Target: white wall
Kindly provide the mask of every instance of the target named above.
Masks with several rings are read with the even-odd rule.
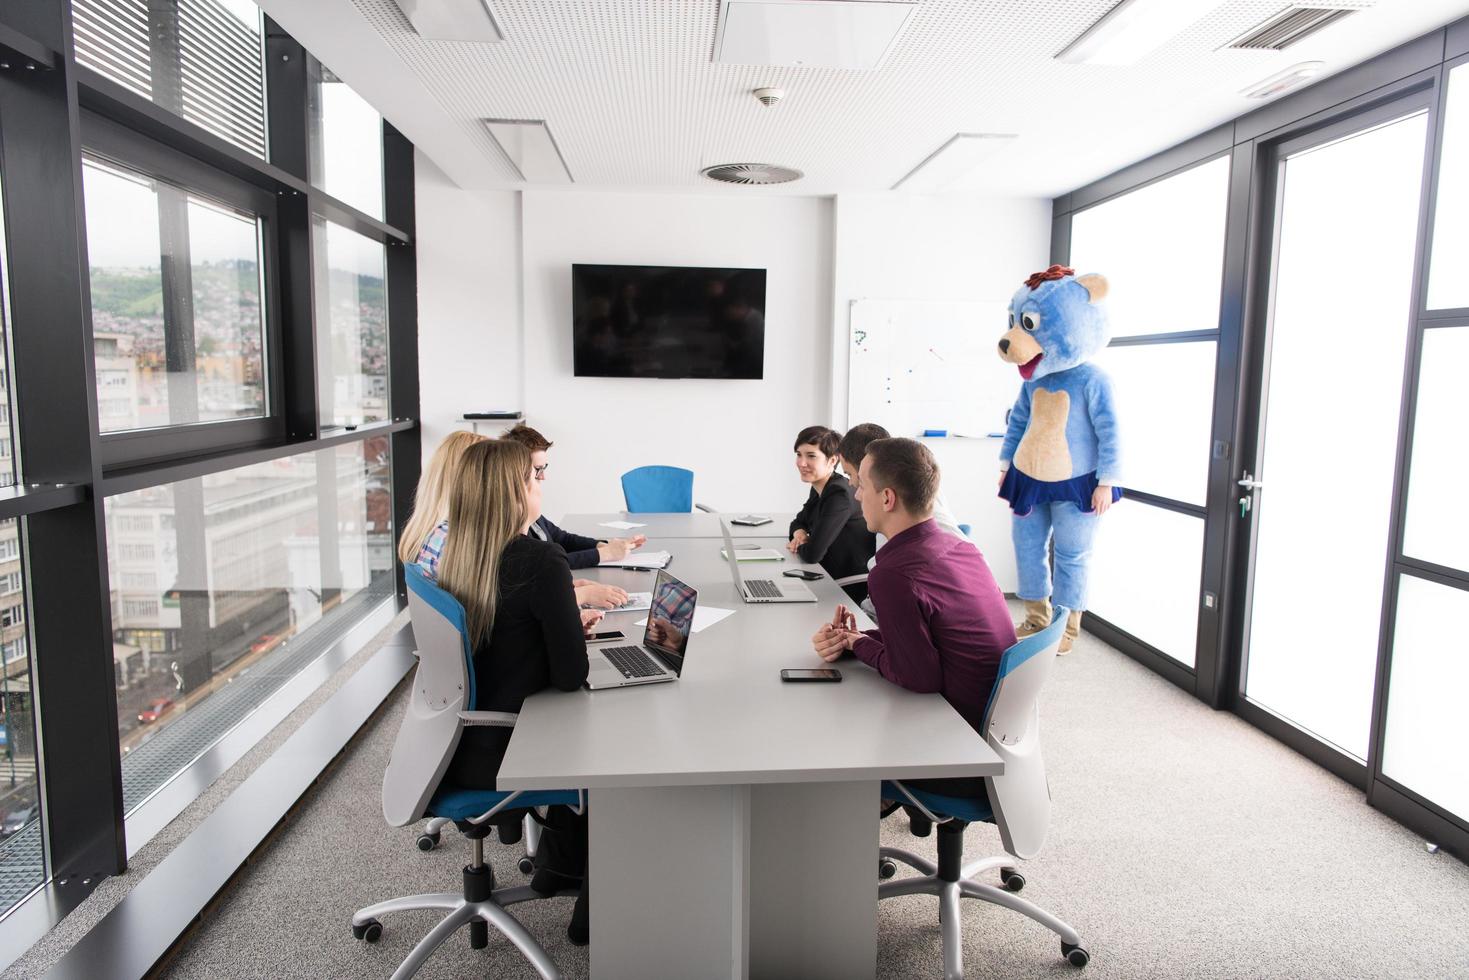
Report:
[[[848,399],[849,307],[858,298],[1007,301],[1025,278],[1049,265],[1051,206],[1049,200],[885,195],[841,195],[836,199],[833,315],[832,322],[831,414],[840,428],[866,420],[846,417]],[[1005,591],[1015,591],[1015,575],[1008,509],[996,496],[998,440],[976,439],[925,440],[941,467],[946,500],[960,522],[971,524],[973,536]],[[1021,378],[999,370],[983,383],[1012,384],[1018,395]],[[997,342],[1007,324],[997,323],[977,328],[992,330]]]
[[[521,407],[521,341],[520,196],[517,192],[467,191],[458,188],[421,152],[415,154],[416,226],[419,304],[420,412],[425,460],[465,410]]]
[[[805,497],[795,473],[790,443],[802,426],[828,423],[831,302],[831,201],[813,198],[539,192],[524,193],[523,224],[525,407],[530,422],[555,442],[545,504],[547,514],[622,509],[619,474],[644,463],[678,465],[695,471],[694,499],[720,509],[796,510]],[[572,374],[571,265],[575,262],[767,268],[765,361],[763,380],[735,381],[575,378]]]
[[[1006,299],[1028,274],[1048,264],[1050,202],[859,195],[836,199],[597,193],[571,191],[479,192],[459,190],[420,155],[418,183],[421,393],[425,456],[467,408],[518,407],[556,444],[545,497],[548,515],[621,509],[620,474],[633,466],[661,461],[695,470],[695,499],[723,509],[794,510],[804,497],[790,461],[789,440],[807,423],[847,426],[847,351],[847,308],[853,298]],[[570,266],[576,262],[757,267],[768,269],[765,377],[761,382],[576,378],[572,376]],[[945,492],[959,518],[971,524],[1002,585],[1013,590],[1006,510],[993,496],[996,446],[987,441],[930,443],[945,471]]]

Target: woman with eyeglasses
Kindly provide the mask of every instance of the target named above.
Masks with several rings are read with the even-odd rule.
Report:
[[[532,471],[530,453],[517,441],[485,440],[467,449],[449,493],[448,532],[438,566],[438,584],[463,604],[473,648],[476,700],[472,710],[518,713],[526,697],[550,687],[569,692],[580,688],[588,676],[586,634],[601,618],[603,613],[579,609],[565,552],[526,533],[540,513],[540,486]],[[587,819],[564,808],[551,807],[531,886],[544,894],[581,887],[567,935],[574,942],[585,945],[588,935],[585,880]],[[513,730],[500,727],[466,727],[443,780],[448,785],[466,788],[493,788]]]

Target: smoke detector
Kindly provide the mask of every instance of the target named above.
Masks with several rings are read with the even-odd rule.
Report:
[[[779,103],[785,96],[785,92],[782,88],[768,87],[764,87],[753,90],[753,93],[763,106],[769,107]]]
[[[764,185],[779,184],[794,181],[804,176],[801,171],[776,165],[757,163],[735,163],[711,166],[702,170],[701,174],[707,178],[721,182],[744,185]]]

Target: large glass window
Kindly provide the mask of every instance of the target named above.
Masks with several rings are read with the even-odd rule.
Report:
[[[1205,521],[1201,518],[1123,499],[1100,519],[1089,581],[1091,609],[1103,619],[1187,666],[1194,666]]]
[[[387,375],[388,353],[384,245],[319,216],[314,223],[315,251],[317,266],[317,353],[322,426],[350,426],[389,418]]]
[[[343,202],[380,220],[384,213],[383,195],[382,118],[374,108],[314,57],[310,62],[311,80],[308,110],[310,129],[310,178],[312,183]]]
[[[1228,157],[1220,157],[1073,215],[1069,264],[1080,273],[1101,273],[1109,278],[1108,310],[1115,337],[1217,329],[1224,247],[1229,173]]]
[[[1455,626],[1469,620],[1469,592],[1404,574],[1399,581],[1382,769],[1383,774],[1464,819],[1469,819],[1469,756],[1463,749],[1469,742],[1469,715],[1463,709],[1463,693],[1469,689],[1469,662]]]
[[[1438,169],[1438,181],[1428,298],[1429,309],[1469,308],[1469,241],[1469,64],[1461,64],[1449,73],[1447,107],[1442,126],[1442,149]]]
[[[263,37],[259,10],[251,0],[72,0],[77,61],[256,156],[266,157],[266,136],[263,73]]]
[[[1403,555],[1459,570],[1469,570],[1469,520],[1463,516],[1465,479],[1463,420],[1469,417],[1469,386],[1464,385],[1463,370],[1469,363],[1469,327],[1428,329],[1424,333],[1412,446]]]
[[[83,169],[99,422],[102,433],[267,415],[260,218],[98,158],[88,158]]]
[[[328,647],[364,606],[392,593],[393,573],[388,439],[381,437],[108,498],[105,505],[125,807],[130,811],[191,762]]]

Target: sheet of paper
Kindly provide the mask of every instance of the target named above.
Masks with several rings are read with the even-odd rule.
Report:
[[[650,552],[633,552],[621,559],[600,561],[600,567],[614,567],[656,569],[665,567],[671,560],[671,553],[665,550]]]
[[[726,608],[707,606],[696,606],[694,618],[691,628],[692,633],[697,634],[705,628],[711,626],[733,614],[735,610]],[[646,617],[633,624],[637,626],[646,626]]]
[[[618,530],[628,530],[636,528],[645,527],[647,524],[622,521],[615,521],[603,522],[598,526],[606,527]]]
[[[621,606],[604,611],[609,614],[623,612],[635,612],[648,610],[651,606],[652,592],[629,592],[627,602]]]

